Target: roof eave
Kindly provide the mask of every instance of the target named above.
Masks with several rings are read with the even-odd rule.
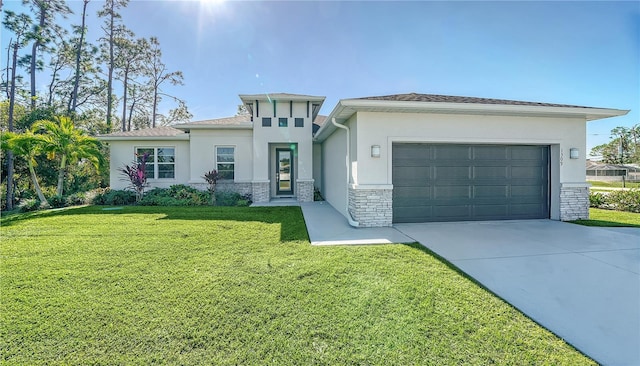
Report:
[[[626,115],[630,110],[608,109],[604,108],[572,107],[513,105],[468,103],[455,103],[407,101],[366,100],[358,99],[346,99],[339,102],[327,118],[327,122],[317,131],[314,137],[317,141],[323,141],[335,128],[330,119],[335,118],[337,123],[343,123],[355,113],[359,111],[382,112],[418,113],[438,113],[484,115],[505,115],[551,117],[564,117],[583,118],[588,121]]]
[[[184,130],[215,129],[253,129],[253,123],[244,123],[242,124],[196,124],[191,125],[187,124],[179,125],[175,125],[172,127],[180,130]]]
[[[181,134],[183,135],[167,136],[97,136],[97,139],[101,141],[134,141],[132,140],[139,141],[167,141],[174,140],[172,141],[178,140],[182,141],[191,139],[189,134]]]

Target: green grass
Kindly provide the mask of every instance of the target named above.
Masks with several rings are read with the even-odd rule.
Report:
[[[618,211],[594,208],[590,208],[589,212],[590,220],[580,220],[572,221],[575,223],[588,226],[615,227],[640,227],[640,213],[635,213],[622,211]]]
[[[517,364],[586,365],[594,362],[416,244],[338,247],[310,247],[299,207],[245,208],[172,207],[129,207],[105,212],[101,207],[85,207],[54,212],[10,216],[2,221],[0,255],[0,360],[6,364],[244,364],[389,364],[406,365]]]
[[[621,181],[617,182],[597,181],[588,181],[592,186],[593,187],[613,187],[622,188],[623,186],[622,182]],[[625,185],[626,188],[640,188],[640,182],[626,182]]]

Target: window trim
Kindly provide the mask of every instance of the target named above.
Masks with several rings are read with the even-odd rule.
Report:
[[[177,164],[177,150],[176,146],[166,145],[168,146],[134,146],[134,161],[137,162],[138,156],[138,150],[143,149],[153,149],[153,167],[154,173],[153,177],[146,177],[147,180],[152,181],[175,181],[177,174],[176,168]],[[172,163],[158,163],[158,149],[173,149],[174,155],[173,154],[174,160]],[[159,165],[173,165],[173,178],[159,178],[160,171],[159,169]]]
[[[236,155],[237,145],[215,145],[214,148],[214,152],[215,170],[219,172],[218,165],[219,163],[222,164],[229,164],[233,165],[233,179],[221,179],[219,180],[226,181],[234,181],[235,183],[236,174],[235,176],[236,159]],[[233,162],[222,162],[218,162],[218,148],[232,148],[233,150]]]

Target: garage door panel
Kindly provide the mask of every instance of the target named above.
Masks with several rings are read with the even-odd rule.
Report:
[[[496,164],[496,166],[474,166],[472,169],[472,177],[475,179],[506,179],[510,176],[510,172],[508,167],[502,166]]]
[[[462,145],[433,145],[430,147],[427,145],[425,145],[433,150],[432,157],[436,160],[452,160],[469,159],[471,156],[470,147]]]
[[[504,161],[509,159],[509,149],[505,146],[477,146],[473,148],[473,160],[500,160]]]
[[[549,146],[473,145],[408,144],[393,144],[393,206],[394,222],[408,222],[545,218],[549,218]]]
[[[481,218],[485,218],[489,219],[498,216],[505,216],[509,214],[509,204],[488,204],[486,205],[473,205],[473,213],[474,217]]]
[[[443,179],[452,180],[459,179],[464,178],[462,179],[467,179],[471,178],[471,168],[468,166],[436,166],[434,169],[434,179]]]
[[[433,198],[436,200],[440,200],[444,199],[449,200],[458,200],[466,198],[471,198],[471,188],[467,185],[463,185],[461,186],[437,186],[433,187]]]
[[[504,185],[496,185],[492,186],[473,186],[473,197],[478,199],[487,198],[492,199],[496,199],[500,197],[505,198],[509,198],[509,187]]]
[[[402,186],[410,186],[419,185],[431,179],[431,168],[422,166],[418,167],[401,167],[393,167],[393,175],[399,174],[401,176],[406,177],[399,184]]]
[[[529,160],[546,161],[545,152],[541,150],[539,146],[511,146],[511,159],[518,160]]]

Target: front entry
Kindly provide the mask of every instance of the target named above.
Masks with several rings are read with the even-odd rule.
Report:
[[[292,196],[294,193],[294,186],[293,181],[295,176],[294,171],[293,153],[292,149],[286,148],[277,148],[276,151],[275,171],[276,185],[276,195],[281,196]]]

